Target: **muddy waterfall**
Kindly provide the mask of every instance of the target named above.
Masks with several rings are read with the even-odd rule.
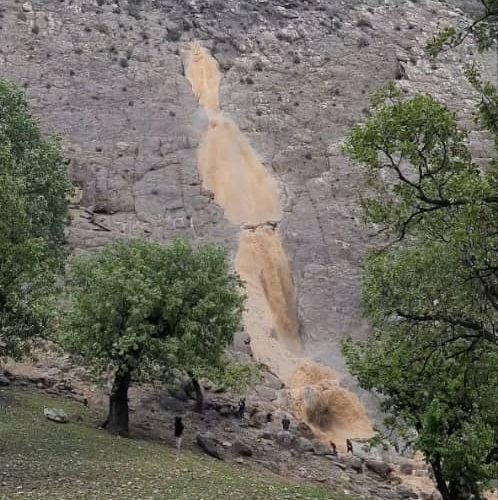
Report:
[[[219,84],[222,77],[216,60],[198,42],[193,42],[185,56],[185,73],[199,104],[207,115],[208,124],[201,141],[198,153],[198,166],[204,187],[213,192],[215,201],[222,207],[229,222],[240,226],[240,232],[235,267],[246,284],[248,297],[245,327],[250,337],[253,352],[257,360],[263,362],[286,383],[296,416],[309,424],[318,436],[324,440],[337,442],[338,448],[343,449],[346,438],[371,437],[372,430],[365,411],[355,395],[341,386],[338,373],[309,359],[305,356],[306,348],[300,337],[295,288],[291,267],[278,233],[278,224],[282,216],[277,182],[268,172],[234,121],[223,113],[218,96]]]

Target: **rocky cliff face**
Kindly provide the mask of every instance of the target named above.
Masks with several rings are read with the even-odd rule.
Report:
[[[371,243],[367,233],[358,223],[355,201],[358,189],[365,189],[360,172],[341,155],[340,143],[351,126],[366,117],[369,93],[389,79],[397,79],[406,92],[429,91],[455,109],[465,125],[472,127],[473,94],[463,75],[463,64],[472,57],[467,46],[434,64],[423,55],[423,43],[440,25],[463,22],[465,14],[455,6],[429,0],[414,2],[400,0],[335,2],[313,0],[66,0],[2,0],[0,7],[0,76],[22,85],[45,130],[62,135],[71,174],[79,190],[68,235],[70,244],[76,249],[97,248],[116,238],[135,236],[166,242],[177,235],[193,239],[221,242],[235,255],[240,228],[228,222],[211,192],[203,188],[197,165],[197,149],[206,120],[198,105],[183,69],[184,54],[192,40],[198,40],[216,58],[221,69],[220,100],[224,114],[236,121],[269,173],[277,180],[283,214],[277,229],[290,263],[296,291],[300,333],[308,356],[343,371],[338,344],[345,335],[363,336],[368,329],[360,314],[358,273],[360,258]],[[471,135],[477,157],[486,158],[491,154],[491,140],[475,131]],[[483,61],[491,76],[496,67],[491,58]],[[462,7],[474,7],[472,2],[462,2]]]

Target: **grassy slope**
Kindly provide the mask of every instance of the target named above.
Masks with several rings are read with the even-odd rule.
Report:
[[[10,388],[0,392],[0,455],[2,459],[0,470],[0,499],[18,498],[59,499],[176,499],[200,500],[219,499],[272,499],[344,499],[324,490],[290,484],[257,474],[241,467],[235,467],[187,452],[182,452],[178,461],[174,451],[159,444],[116,438],[95,429],[95,416],[80,404],[60,399],[52,399],[40,393]],[[46,420],[43,414],[43,407],[64,408],[72,422],[65,424],[57,424]],[[76,422],[78,414],[82,419]]]

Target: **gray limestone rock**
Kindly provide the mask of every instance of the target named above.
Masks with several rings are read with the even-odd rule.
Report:
[[[69,421],[67,416],[64,410],[60,409],[50,408],[44,408],[44,414],[47,419],[58,423],[66,423]]]
[[[253,455],[253,451],[251,447],[245,443],[241,441],[237,440],[233,444],[232,450],[234,453],[243,457],[250,457]]]
[[[366,468],[377,474],[385,479],[387,479],[393,471],[393,468],[388,464],[384,462],[373,460],[366,460],[365,463]]]
[[[224,460],[224,455],[222,446],[218,442],[216,438],[210,433],[199,433],[196,438],[196,441],[199,447],[207,454],[211,456],[220,460]]]

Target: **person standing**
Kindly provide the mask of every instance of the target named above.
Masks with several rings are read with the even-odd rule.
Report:
[[[353,445],[351,440],[350,439],[346,439],[347,453],[349,453],[353,454]]]
[[[174,429],[175,442],[178,452],[181,448],[183,435],[184,427],[181,417],[177,416],[176,418],[175,416]]]
[[[282,427],[284,431],[289,431],[290,427],[290,423],[291,423],[289,418],[285,415],[281,422],[282,423]]]

